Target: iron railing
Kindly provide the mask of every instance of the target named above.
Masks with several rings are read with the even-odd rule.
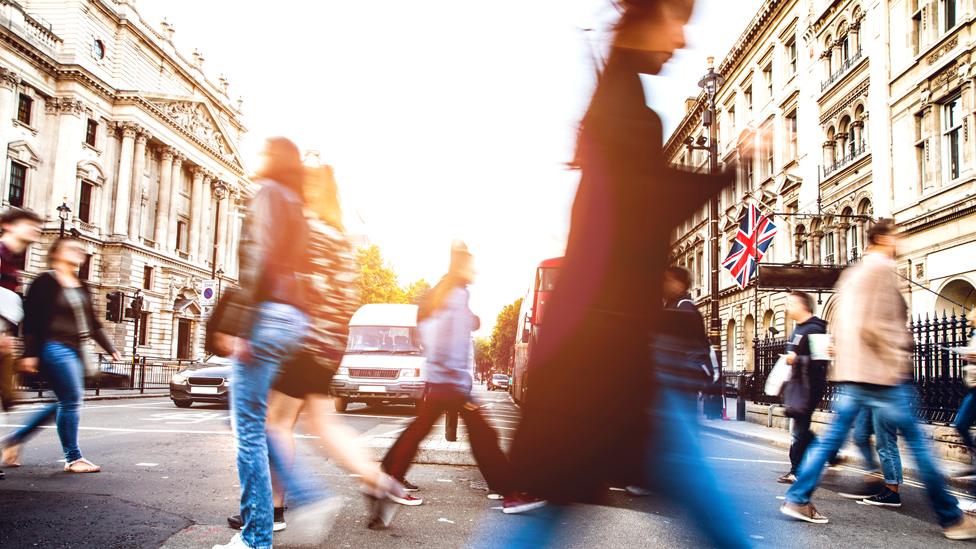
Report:
[[[839,68],[835,71],[825,80],[821,83],[821,91],[822,93],[827,90],[830,86],[842,78],[848,71],[852,67],[863,57],[863,50],[859,49],[852,55],[842,62]]]
[[[964,316],[941,314],[915,318],[908,324],[915,344],[912,355],[913,379],[917,389],[916,412],[920,419],[928,423],[947,424],[952,422],[966,391],[961,379],[964,362],[961,357],[945,349],[968,344],[969,327]],[[767,338],[754,343],[755,371],[747,387],[747,395],[754,402],[762,404],[781,404],[781,397],[764,395],[765,380],[781,353],[786,353],[786,340]],[[834,396],[834,384],[830,383],[824,399],[819,407],[826,410]]]
[[[133,360],[114,361],[105,355],[99,354],[97,358],[99,375],[85,378],[85,391],[98,395],[104,390],[124,390],[142,393],[149,391],[162,391],[168,388],[172,375],[195,361],[141,356]],[[43,397],[45,392],[51,392],[49,384],[38,374],[23,374],[19,376],[17,389],[29,393],[36,393],[36,397]]]
[[[823,177],[826,178],[832,174],[851,164],[855,160],[868,151],[867,143],[862,143],[854,145],[848,148],[847,154],[838,159],[835,160],[831,165],[823,167]]]

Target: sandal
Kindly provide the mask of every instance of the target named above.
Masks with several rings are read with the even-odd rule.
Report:
[[[0,466],[14,468],[22,466],[19,459],[20,444],[16,444],[10,446],[4,447],[2,451],[2,457],[0,457]]]
[[[74,473],[96,473],[101,471],[101,468],[86,459],[82,458],[65,464],[64,468],[65,472]]]

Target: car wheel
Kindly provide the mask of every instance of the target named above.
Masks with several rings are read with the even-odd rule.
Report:
[[[192,406],[193,402],[192,400],[173,400],[173,402],[177,408],[188,408]]]
[[[336,412],[341,413],[345,413],[348,407],[349,403],[347,399],[341,398],[334,398],[334,404]]]

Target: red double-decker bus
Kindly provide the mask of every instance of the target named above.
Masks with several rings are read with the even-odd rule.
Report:
[[[538,333],[544,322],[546,308],[546,304],[555,287],[563,258],[559,257],[542,261],[536,268],[534,279],[524,299],[519,314],[518,328],[514,350],[514,362],[510,391],[514,400],[520,403],[524,401],[528,392],[527,377],[527,368]]]

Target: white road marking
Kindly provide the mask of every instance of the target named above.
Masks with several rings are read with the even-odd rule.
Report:
[[[757,463],[780,464],[788,465],[791,463],[788,461],[768,460],[758,459],[731,458],[725,457],[718,457],[708,456],[707,459],[717,460],[722,461],[745,462],[752,463]]]
[[[449,479],[443,479],[439,478],[435,480],[438,482],[447,483],[453,483],[453,480]]]
[[[454,524],[456,523],[452,520],[442,517],[438,519],[438,522],[441,522],[450,524]]]
[[[209,421],[224,421],[230,419],[230,415],[226,413],[209,411],[179,412],[172,411],[167,413],[158,413],[148,416],[138,418],[143,421],[158,421],[166,424],[177,425],[182,425],[197,424]]]
[[[157,463],[146,462],[142,462],[140,463],[136,463],[135,466],[144,467],[154,467],[160,465]]]

